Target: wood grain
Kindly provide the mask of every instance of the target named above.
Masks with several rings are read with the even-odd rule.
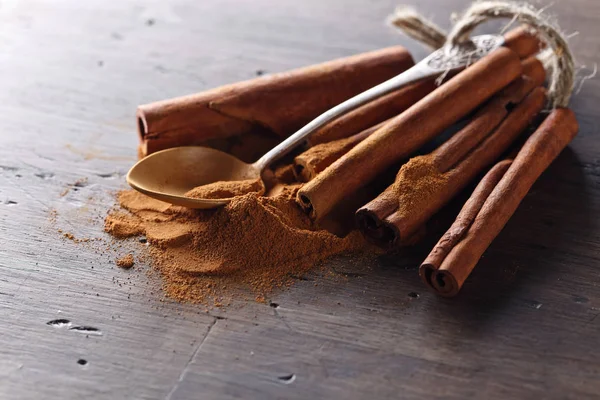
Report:
[[[254,398],[477,398],[595,398],[599,391],[600,276],[597,271],[600,251],[600,143],[597,139],[599,88],[598,79],[587,80],[572,102],[582,127],[579,136],[540,179],[465,285],[459,298],[447,301],[425,291],[417,275],[417,266],[450,222],[465,198],[458,199],[432,223],[431,244],[371,259],[340,258],[327,263],[335,276],[307,277],[288,291],[274,295],[271,305],[239,304],[224,311],[163,301],[154,276],[146,277],[143,260],[128,272],[114,267],[115,258],[128,252],[143,254],[143,245],[135,241],[108,250],[101,240],[78,244],[64,238],[57,229],[73,233],[78,238],[103,238],[102,219],[114,202],[112,192],[125,186],[123,176],[136,157],[135,108],[138,104],[189,93],[227,83],[399,43],[408,46],[418,60],[426,51],[381,23],[397,4],[393,1],[330,0],[326,1],[225,0],[217,2],[174,1],[25,0],[0,3],[0,315],[0,399],[74,398],[201,399]],[[567,32],[579,31],[571,41],[579,63],[592,65],[600,52],[597,30],[600,3],[593,0],[560,0],[551,9]],[[468,1],[422,0],[417,7],[445,28],[451,11],[464,7]]]

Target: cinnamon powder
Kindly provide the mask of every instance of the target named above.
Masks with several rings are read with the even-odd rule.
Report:
[[[225,199],[252,193],[261,192],[263,189],[263,184],[261,179],[247,179],[249,180],[233,181],[219,181],[205,185],[199,186],[185,193],[185,196],[200,199]]]
[[[350,150],[357,144],[357,140],[353,137],[344,138],[330,142],[321,143],[312,147],[300,156],[296,158],[297,162],[296,167],[296,173],[302,181],[307,182],[324,169]]]
[[[116,265],[119,267],[126,269],[132,268],[134,264],[134,258],[132,254],[128,254],[116,260]]]
[[[446,175],[440,172],[431,156],[418,156],[411,159],[401,167],[393,187],[398,197],[399,205],[398,211],[401,215],[405,215],[409,212],[419,214],[428,203],[423,198],[430,198],[436,196],[438,191],[444,188],[444,184],[448,178]]]
[[[252,193],[236,197],[226,206],[212,210],[193,210],[167,204],[131,190],[123,191],[118,194],[119,205],[129,212],[114,211],[108,215],[105,221],[105,230],[114,236],[120,238],[139,235],[145,235],[150,243],[150,252],[154,266],[161,272],[165,294],[175,300],[194,302],[214,302],[217,306],[237,295],[250,293],[261,301],[275,288],[291,284],[295,277],[301,276],[321,261],[335,254],[363,249],[365,244],[359,233],[354,231],[343,239],[313,225],[311,221],[296,204],[295,198],[299,185],[279,185],[275,190],[271,190],[272,197],[261,197]]]

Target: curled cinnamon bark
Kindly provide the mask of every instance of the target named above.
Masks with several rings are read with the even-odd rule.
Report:
[[[410,236],[459,192],[486,167],[502,154],[543,108],[546,100],[545,90],[538,86],[543,83],[545,75],[543,66],[537,61],[526,64],[526,74],[518,79],[491,99],[478,111],[467,125],[429,155],[413,158],[401,168],[394,183],[375,199],[358,210],[356,216],[359,227],[367,239],[382,247],[392,247],[404,238]]]
[[[578,131],[578,124],[574,114],[570,109],[559,108],[552,111],[540,126],[528,139],[506,171],[502,174],[505,164],[501,164],[494,168],[479,185],[461,211],[456,221],[420,267],[420,274],[423,280],[440,295],[450,297],[456,295],[484,252],[506,224],[530,189],[535,181],[576,135]]]
[[[351,97],[398,74],[414,65],[413,59],[407,50],[400,45],[281,73],[236,83],[199,93],[139,106],[137,112],[139,134],[141,142],[141,153],[145,155],[170,147],[205,143],[208,139],[230,137],[257,130],[267,130],[271,135],[286,137],[323,112]]]
[[[314,218],[318,219],[330,212],[334,206],[346,197],[351,196],[359,188],[367,184],[392,165],[410,154],[481,104],[521,75],[522,67],[518,56],[512,51],[506,48],[501,48],[488,55],[454,77],[398,116],[392,119],[319,174],[316,178],[307,183],[298,193],[297,202]]]

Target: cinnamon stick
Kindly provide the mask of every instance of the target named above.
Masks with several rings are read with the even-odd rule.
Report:
[[[343,138],[329,142],[317,144],[294,158],[294,175],[299,182],[307,182],[314,178],[319,173],[349,151],[359,143],[368,137],[387,122],[386,120],[359,133],[347,138]]]
[[[518,56],[510,49],[500,48],[472,65],[432,92],[403,113],[391,120],[327,168],[302,188],[298,193],[297,202],[314,218],[318,219],[330,212],[337,203],[371,181],[396,162],[404,158],[466,115],[522,74],[522,67]]]
[[[283,138],[295,131],[323,112],[351,97],[388,79],[411,67],[414,63],[408,51],[400,45],[280,73],[232,84],[192,95],[157,102],[139,106],[137,112],[139,134],[141,141],[141,154],[146,155],[168,147],[201,144],[210,139],[234,136],[257,130],[267,130],[268,134]]]
[[[490,194],[513,162],[511,158],[495,164],[479,183],[468,200],[462,208],[455,221],[444,235],[440,239],[421,266],[420,265],[419,274],[424,283],[432,289],[436,290],[433,284],[434,275],[450,252],[463,237],[470,227]],[[443,284],[437,286],[443,286]]]
[[[505,42],[503,46],[509,48],[519,55],[520,58],[524,59],[538,53],[544,46],[543,42],[539,38],[532,30],[530,27],[522,26],[507,32],[504,36]]]
[[[409,237],[458,193],[487,166],[502,154],[543,108],[546,100],[544,88],[538,87],[544,82],[545,72],[540,62],[535,60],[524,63],[524,75],[493,97],[478,111],[467,125],[447,141],[430,154],[413,158],[401,168],[394,183],[375,199],[359,209],[356,214],[358,226],[367,239],[382,247],[390,247],[400,243],[403,238]]]
[[[535,132],[530,136],[506,171],[502,174],[503,164],[493,169],[477,188],[459,215],[456,221],[420,267],[420,273],[423,280],[439,294],[448,297],[456,295],[484,252],[506,224],[534,183],[543,172],[577,134],[578,124],[573,112],[566,108],[559,108],[552,111]],[[493,190],[488,190],[493,185]]]

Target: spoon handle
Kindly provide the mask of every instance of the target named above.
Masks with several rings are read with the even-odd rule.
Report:
[[[479,35],[471,38],[467,51],[461,51],[461,49],[445,46],[435,51],[408,70],[376,86],[349,99],[325,112],[317,117],[263,156],[252,165],[261,172],[270,164],[286,154],[298,145],[311,134],[329,122],[377,98],[415,82],[466,66],[489,53],[504,44],[504,38],[500,35]]]
[[[400,74],[351,98],[330,109],[317,117],[264,155],[252,165],[260,171],[261,171],[273,162],[282,157],[298,145],[302,143],[307,137],[331,121],[365,104],[391,92],[418,81],[444,72],[430,68],[422,62],[421,62]]]

